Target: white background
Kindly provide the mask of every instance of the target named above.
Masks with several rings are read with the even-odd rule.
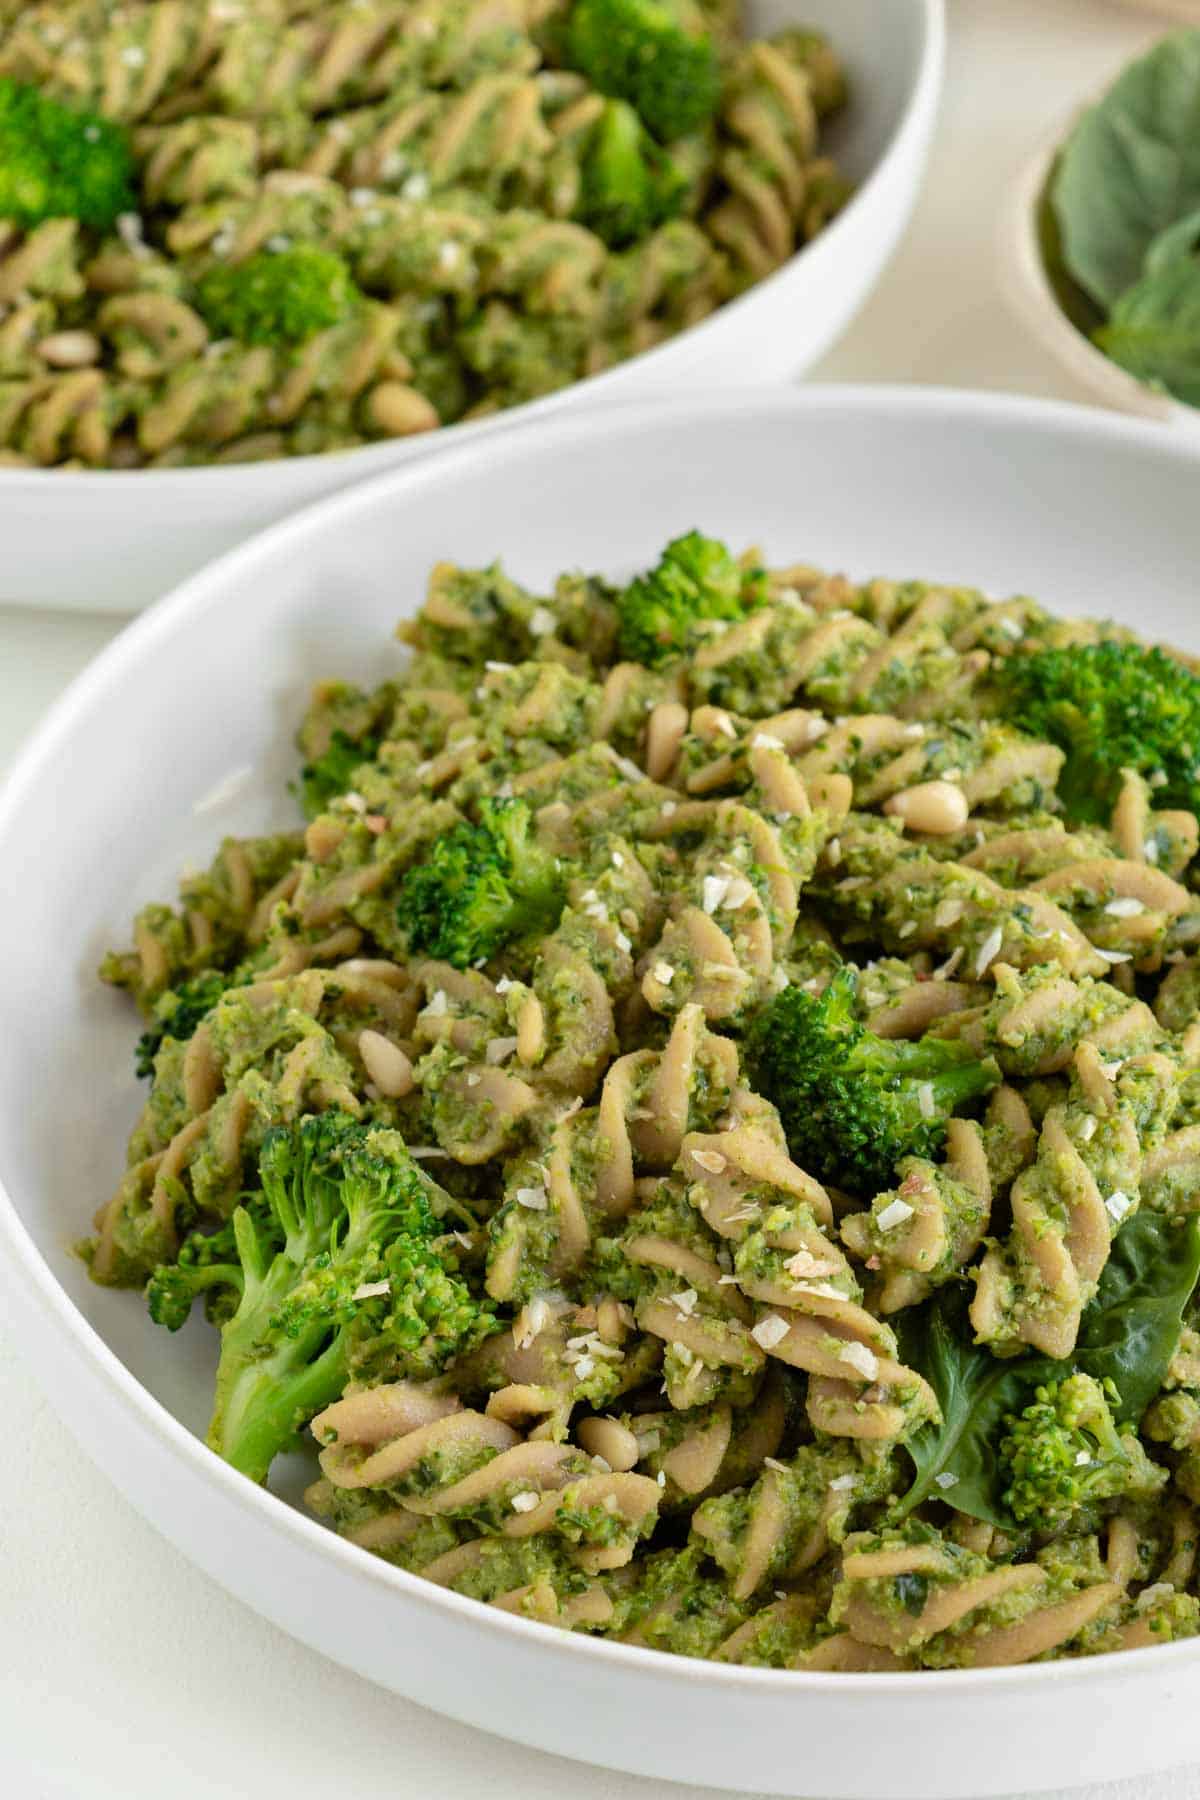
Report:
[[[292,1642],[226,1595],[159,1539],[78,1454],[0,1326],[0,1795],[5,1800],[161,1800],[255,1799],[412,1800],[671,1800],[681,1788],[594,1771],[514,1747],[442,1720],[353,1677]],[[1007,182],[1064,115],[1161,28],[1150,16],[1099,0],[952,0],[947,94],[927,185],[907,238],[872,300],[817,374],[825,380],[933,382],[1084,398],[1008,316],[996,283],[995,221]],[[119,620],[0,610],[0,770],[52,698],[120,626]],[[1167,1777],[1073,1792],[1073,1800],[1197,1800],[1200,1763]]]

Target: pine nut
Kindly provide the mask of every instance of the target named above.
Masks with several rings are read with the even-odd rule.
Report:
[[[580,1422],[576,1433],[579,1443],[588,1454],[601,1457],[614,1472],[627,1472],[635,1468],[639,1455],[639,1448],[636,1436],[617,1420],[605,1417],[592,1417]]]
[[[437,411],[428,400],[414,388],[397,381],[385,381],[378,384],[369,395],[367,407],[369,417],[374,427],[389,435],[406,436],[438,428],[441,422]]]
[[[903,790],[891,796],[884,804],[884,812],[903,820],[906,825],[919,832],[936,835],[950,834],[962,828],[966,823],[969,813],[968,803],[961,788],[951,781],[933,780]]]
[[[650,713],[647,728],[646,753],[647,773],[652,781],[662,781],[667,777],[675,761],[688,724],[688,710],[678,701],[665,701],[656,705]]]
[[[398,1099],[408,1094],[414,1086],[411,1060],[400,1048],[378,1032],[366,1028],[359,1034],[358,1048],[368,1075],[382,1095],[388,1098]]]
[[[98,361],[101,353],[101,346],[98,340],[92,333],[82,330],[66,330],[46,336],[37,346],[37,354],[52,367],[65,368],[76,368],[88,366]]]
[[[515,1026],[517,1039],[516,1051],[519,1061],[527,1067],[536,1063],[544,1052],[546,1038],[544,1010],[538,997],[531,993],[524,1000],[518,1012]]]

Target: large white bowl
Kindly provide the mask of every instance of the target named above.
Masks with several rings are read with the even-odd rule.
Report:
[[[129,628],[68,692],[28,747],[0,798],[0,1275],[17,1343],[83,1446],[159,1529],[229,1589],[314,1647],[384,1684],[463,1720],[559,1753],[682,1781],[788,1795],[944,1800],[1133,1774],[1200,1754],[1200,1643],[1001,1672],[852,1676],[770,1672],[699,1663],[565,1635],[437,1589],[368,1556],[228,1469],[198,1442],[210,1395],[213,1343],[202,1323],[173,1341],[148,1323],[138,1297],[94,1288],[68,1247],[117,1178],[136,1105],[130,1008],[97,984],[91,970],[139,902],[167,893],[180,863],[205,859],[221,832],[267,829],[292,818],[283,786],[295,763],[287,743],[309,682],[322,673],[375,674],[399,664],[390,627],[418,604],[429,565],[445,556],[476,564],[501,554],[516,577],[535,586],[567,566],[626,572],[694,523],[777,559],[802,558],[854,573],[930,576],[1037,594],[1060,609],[1113,611],[1144,630],[1199,648],[1193,573],[1200,560],[1200,456],[1149,426],[1037,402],[909,390],[816,388],[791,396],[593,413],[457,448],[328,501],[232,553]],[[225,811],[193,812],[194,803],[239,769],[252,774]]]
[[[247,465],[172,471],[97,472],[0,470],[0,601],[125,613],[148,603],[211,558],[296,508],[373,473],[518,423],[606,401],[788,380],[811,366],[848,324],[880,274],[911,214],[936,116],[943,62],[944,0],[749,0],[748,28],[760,34],[803,21],[826,29],[846,62],[853,84],[853,103],[829,137],[840,164],[860,187],[832,226],[773,276],[686,333],[612,370],[491,420],[344,453]]]

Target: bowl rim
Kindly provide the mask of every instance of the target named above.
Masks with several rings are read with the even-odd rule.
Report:
[[[782,266],[687,329],[642,352],[548,394],[478,419],[457,421],[417,437],[437,441],[430,454],[440,453],[441,445],[467,443],[505,426],[517,427],[555,415],[577,393],[593,403],[616,405],[624,403],[611,391],[634,367],[652,380],[684,346],[702,346],[715,327],[738,315],[759,295],[791,279],[805,258],[829,255],[838,244],[883,179],[934,116],[942,84],[946,39],[946,0],[910,0],[918,10],[919,36],[915,77],[885,147],[847,203],[815,240],[797,249]],[[278,481],[281,470],[296,469],[298,477],[327,462],[367,480],[376,465],[390,467],[385,458],[411,439],[391,437],[340,450],[252,462],[199,464],[192,467],[124,470],[0,467],[0,492],[45,491],[52,482],[75,494],[93,488],[98,494],[132,482],[146,487],[148,501],[162,497],[182,482],[191,493],[203,481],[210,489],[234,480],[243,492]]]
[[[189,1475],[259,1526],[288,1533],[298,1553],[328,1558],[347,1578],[372,1581],[424,1608],[449,1613],[500,1647],[515,1634],[531,1649],[553,1649],[576,1660],[581,1676],[592,1663],[640,1671],[644,1681],[687,1683],[719,1692],[870,1696],[1018,1692],[1049,1683],[1078,1687],[1118,1668],[1123,1679],[1151,1677],[1198,1662],[1200,1639],[1073,1659],[989,1669],[835,1674],[715,1663],[569,1632],[481,1604],[393,1566],[341,1537],[223,1462],[138,1381],[72,1300],[36,1244],[0,1178],[0,1287],[7,1284],[19,1307],[32,1306],[75,1360],[87,1364],[123,1417],[182,1476]],[[613,441],[670,417],[688,435],[739,418],[789,419],[810,425],[824,414],[858,412],[867,426],[872,417],[965,420],[1001,430],[1028,427],[1070,438],[1101,439],[1200,469],[1200,447],[1147,423],[1071,402],[950,388],[830,383],[785,393],[762,391],[605,408],[514,431],[513,450],[568,455],[575,442],[599,435]],[[178,621],[226,604],[231,589],[251,586],[257,565],[301,552],[305,539],[388,505],[415,505],[428,484],[452,482],[460,468],[491,452],[472,443],[451,447],[428,460],[397,468],[309,505],[230,550],[125,627],[58,697],[21,749],[0,787],[0,847],[12,820],[40,782],[43,764],[77,729],[76,714],[138,665],[144,649],[171,635]],[[187,1540],[174,1540],[189,1555]]]

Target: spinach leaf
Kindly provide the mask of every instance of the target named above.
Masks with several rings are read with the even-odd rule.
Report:
[[[1076,1351],[1068,1362],[1030,1354],[1003,1360],[972,1341],[967,1287],[948,1288],[898,1321],[901,1357],[929,1380],[942,1408],[942,1426],[926,1426],[904,1445],[915,1466],[915,1479],[892,1515],[899,1520],[928,1498],[941,1499],[953,1509],[1003,1527],[1013,1527],[1002,1498],[1006,1480],[998,1454],[1006,1417],[1027,1405],[1038,1385],[1076,1371],[1114,1381],[1122,1399],[1114,1410],[1118,1423],[1136,1423],[1161,1386],[1179,1337],[1185,1310],[1200,1276],[1200,1214],[1178,1225],[1151,1211],[1141,1211],[1118,1233],[1095,1296],[1084,1311]],[[943,1487],[937,1477],[954,1477]]]
[[[985,1347],[975,1344],[968,1315],[969,1290],[944,1288],[933,1300],[903,1317],[898,1330],[901,1359],[924,1375],[936,1393],[942,1415],[942,1426],[926,1425],[903,1445],[915,1465],[915,1480],[892,1514],[898,1521],[927,1499],[940,1499],[956,1510],[997,1525],[1013,1524],[1003,1504],[1004,1480],[999,1466],[998,1446],[1006,1416],[1023,1409],[1031,1391],[1053,1365],[1041,1357],[998,1358]]]
[[[1120,1405],[1113,1408],[1118,1424],[1136,1424],[1162,1385],[1181,1330],[1186,1308],[1200,1278],[1200,1215],[1192,1214],[1179,1225],[1150,1210],[1141,1210],[1123,1227],[1114,1242],[1094,1299],[1084,1311],[1073,1366],[1101,1381],[1111,1377],[1120,1395]]]
[[[1143,267],[1143,277],[1157,274],[1178,260],[1190,258],[1200,242],[1200,208],[1177,220],[1158,233],[1148,247]]]
[[[1166,391],[1190,405],[1200,405],[1200,261],[1181,257],[1145,277],[1115,302],[1109,322],[1095,333],[1095,343],[1113,361],[1144,383]]]
[[[1059,307],[1078,331],[1090,338],[1107,316],[1084,291],[1068,272],[1064,259],[1061,231],[1051,198],[1058,167],[1057,159],[1038,198],[1036,218],[1038,245],[1042,265]]]
[[[1200,31],[1183,31],[1167,37],[1125,70],[1100,102],[1085,113],[1063,149],[1053,183],[1052,198],[1061,233],[1065,264],[1072,277],[1106,313],[1140,278],[1149,245],[1160,232],[1200,206]]]

